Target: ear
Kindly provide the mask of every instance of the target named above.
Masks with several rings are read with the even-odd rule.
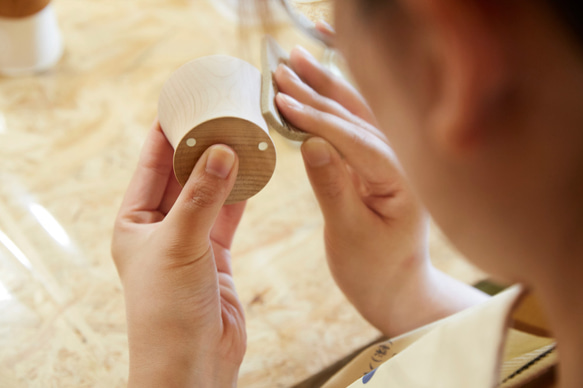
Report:
[[[437,65],[436,76],[442,78],[436,81],[438,88],[429,110],[427,125],[431,138],[439,152],[452,157],[465,156],[472,153],[488,139],[492,118],[507,89],[509,76],[509,59],[506,55],[500,18],[496,13],[496,7],[500,6],[496,1],[466,0],[402,0],[413,16],[421,18],[422,25],[427,26],[427,32]]]

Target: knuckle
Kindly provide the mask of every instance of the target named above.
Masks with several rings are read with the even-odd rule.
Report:
[[[337,86],[338,79],[330,71],[326,69],[322,69],[321,73],[321,77],[319,78],[319,82],[318,89],[319,89],[323,92],[329,92],[325,94],[327,94],[335,89]]]
[[[326,108],[330,106],[333,102],[333,100],[331,100],[317,91],[311,88],[309,90],[309,96],[314,106]]]
[[[368,144],[370,140],[367,132],[363,130],[360,130],[356,129],[352,131],[349,133],[350,141],[356,145],[363,145]]]
[[[326,114],[323,112],[313,107],[310,106],[306,108],[306,111],[309,116],[314,124],[319,124],[325,121],[326,121]]]
[[[212,207],[217,204],[222,196],[222,190],[218,187],[207,180],[203,180],[203,181],[195,185],[192,190],[189,196],[189,200],[187,205],[191,206],[193,208],[207,208]]]
[[[321,113],[310,105],[305,105],[301,111],[295,112],[298,114],[290,120],[290,123],[298,128],[307,132],[313,133],[320,125],[322,120]]]
[[[344,185],[337,179],[330,177],[330,178],[321,182],[320,187],[320,191],[322,195],[329,199],[337,199],[341,197],[344,191]]]

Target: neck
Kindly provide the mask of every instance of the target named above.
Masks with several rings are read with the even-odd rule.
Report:
[[[550,272],[541,276],[541,281],[537,282],[537,292],[546,311],[553,333],[558,343],[559,365],[559,380],[561,388],[572,388],[583,387],[583,370],[581,369],[583,361],[583,289],[582,285],[583,275],[583,253],[566,258],[551,261],[554,268]],[[578,252],[583,252],[583,247],[579,247]]]
[[[573,151],[570,155],[553,167],[553,175],[560,171],[563,175],[553,192],[549,191],[552,201],[546,200],[546,207],[551,213],[546,213],[541,241],[551,241],[548,250],[531,251],[532,255],[540,254],[536,261],[541,265],[529,275],[545,310],[554,335],[558,343],[559,367],[559,380],[561,388],[572,388],[583,387],[583,208],[581,200],[583,193],[583,154],[581,154],[581,145],[583,141],[583,113],[581,109],[583,78],[582,63],[579,50],[569,46],[571,42],[555,35],[551,40],[561,44],[555,44],[561,65],[554,65],[566,70],[548,78],[537,85],[543,88],[536,93],[540,98],[537,105],[541,112],[553,105],[546,98],[552,94],[575,89],[574,94],[552,108],[554,113],[545,117],[538,116],[538,123],[531,123],[530,128],[537,128],[560,140],[560,151],[555,153],[552,160],[558,160],[569,152]],[[548,69],[549,64],[557,57],[547,53],[544,66]],[[566,130],[559,135],[553,134],[549,129],[558,127]],[[542,178],[547,182],[551,182],[552,174]],[[556,117],[562,117],[561,122],[557,122]],[[548,147],[550,137],[545,137]],[[535,242],[531,240],[530,244],[534,246]]]

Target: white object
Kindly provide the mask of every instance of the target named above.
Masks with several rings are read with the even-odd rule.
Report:
[[[48,4],[44,9],[33,15],[22,18],[12,18],[0,17],[0,73],[5,75],[12,76],[24,75],[48,70],[58,62],[63,52],[63,43],[52,4]]]

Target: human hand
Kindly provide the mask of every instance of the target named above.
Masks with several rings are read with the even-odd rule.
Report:
[[[309,178],[325,219],[325,242],[328,262],[334,279],[350,301],[366,319],[386,334],[393,336],[456,312],[483,299],[465,286],[431,267],[428,251],[428,216],[412,191],[384,134],[375,127],[375,119],[364,100],[351,85],[327,71],[305,50],[296,47],[290,54],[290,69],[282,64],[274,75],[280,92],[276,99],[280,112],[292,125],[314,135],[302,144],[302,153]]]
[[[199,387],[236,386],[238,370],[246,349],[246,334],[243,308],[237,296],[232,278],[230,248],[234,233],[244,210],[244,203],[223,206],[237,176],[238,162],[236,154],[223,144],[210,147],[198,161],[183,190],[174,177],[172,166],[173,150],[156,122],[148,135],[141,157],[122,204],[115,225],[112,246],[112,254],[123,285],[126,304],[130,358],[129,386],[150,387],[195,386]]]

